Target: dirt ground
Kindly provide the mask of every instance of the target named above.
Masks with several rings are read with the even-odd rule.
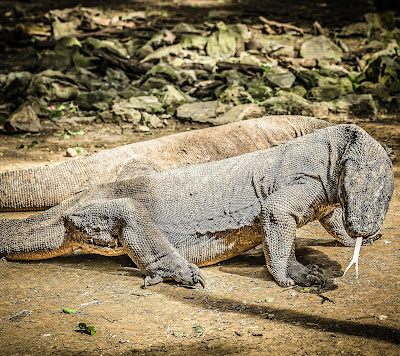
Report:
[[[344,269],[351,259],[353,250],[339,245],[317,223],[298,230],[297,255],[302,263],[317,263],[325,270],[329,280],[327,287],[319,292],[302,292],[302,288],[284,289],[278,286],[266,269],[262,250],[258,248],[236,258],[202,270],[207,280],[205,289],[180,287],[171,281],[142,290],[143,278],[128,257],[104,257],[96,255],[75,255],[34,262],[19,262],[3,261],[0,265],[0,355],[66,354],[89,355],[139,354],[210,355],[250,354],[309,355],[345,354],[356,355],[398,355],[400,351],[399,262],[400,194],[396,188],[383,230],[383,237],[372,246],[361,248],[359,279],[355,279],[354,268],[343,278]],[[86,134],[65,140],[46,131],[37,135],[23,136],[0,136],[1,171],[69,160],[64,155],[66,147],[81,146],[89,153],[106,148],[194,128],[189,124],[178,124],[153,134],[121,133],[118,126],[82,126]],[[393,146],[399,157],[400,127],[395,117],[374,121],[356,121],[377,139]],[[82,322],[96,328],[97,334],[93,336],[79,332],[78,324]],[[398,187],[400,165],[399,160],[394,163],[396,182]],[[26,216],[27,213],[1,213],[1,217]],[[65,314],[62,308],[76,308],[76,314]],[[31,149],[25,149],[36,139],[41,143]],[[25,147],[15,151],[16,145]]]

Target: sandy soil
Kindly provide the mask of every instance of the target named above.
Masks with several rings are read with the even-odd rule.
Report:
[[[323,267],[330,280],[325,290],[318,292],[302,292],[302,288],[284,289],[278,286],[267,271],[262,250],[258,248],[236,258],[202,270],[207,280],[205,289],[180,287],[171,281],[142,290],[143,278],[128,257],[105,257],[94,255],[76,255],[35,262],[0,261],[0,355],[64,354],[69,355],[165,354],[172,355],[224,355],[237,354],[322,355],[333,354],[366,355],[398,355],[400,351],[400,309],[399,305],[400,273],[399,256],[400,194],[396,188],[383,230],[383,237],[372,246],[361,249],[359,280],[355,278],[354,268],[343,278],[344,269],[351,259],[353,250],[339,245],[316,223],[298,230],[297,255],[302,263],[316,263]],[[0,136],[1,171],[68,160],[63,155],[67,147],[82,146],[91,154],[97,150],[193,128],[189,125],[178,124],[154,134],[122,133],[117,126],[83,126],[84,134],[67,140],[53,135],[50,129],[36,136]],[[378,139],[393,146],[399,156],[400,128],[394,117],[376,122],[367,121],[358,123]],[[94,336],[79,332],[78,324],[82,322],[95,327],[98,333]],[[40,143],[32,149],[15,149],[16,145],[28,147],[35,138]],[[399,185],[400,163],[395,161],[396,186]],[[2,213],[2,217],[25,216],[26,213]],[[62,308],[74,308],[78,310],[75,314],[64,314]]]

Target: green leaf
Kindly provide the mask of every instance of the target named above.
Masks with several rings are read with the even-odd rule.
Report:
[[[37,140],[35,140],[33,141],[32,142],[27,148],[29,149],[33,149],[37,144],[38,146],[38,141]]]
[[[265,300],[267,303],[271,303],[275,301],[275,297],[266,297]]]
[[[300,290],[300,293],[309,293],[310,292],[310,288],[308,287],[303,288],[305,289]]]
[[[94,326],[89,326],[85,323],[78,323],[79,329],[83,330],[84,332],[90,335],[95,335],[97,332]]]
[[[77,309],[65,308],[62,309],[64,313],[73,314],[77,312]]]
[[[63,110],[67,109],[65,108],[67,107],[63,104],[61,104],[55,111],[50,114],[50,119],[58,118],[62,116],[63,114]]]
[[[82,154],[84,152],[84,148],[80,147],[74,147],[74,148],[78,154]]]
[[[261,67],[264,71],[270,71],[271,69],[271,67],[267,65],[262,64]]]
[[[63,112],[61,111],[55,111],[49,115],[50,119],[58,118],[62,116],[63,114]]]
[[[81,42],[77,39],[75,39],[74,44],[75,45],[79,47],[83,47],[82,46]]]
[[[84,133],[84,131],[82,130],[76,131],[68,130],[68,134],[73,135],[83,135]]]
[[[63,138],[66,139],[70,139],[70,135],[66,134],[63,134]]]
[[[201,326],[197,325],[198,326],[194,326],[193,328],[195,336],[196,338],[197,336],[197,338],[202,336],[203,334],[203,328]]]

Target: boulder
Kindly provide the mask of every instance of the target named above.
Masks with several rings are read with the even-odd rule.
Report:
[[[289,72],[284,72],[286,73],[268,74],[266,76],[267,80],[273,85],[282,88],[291,88],[294,83],[296,79],[296,77],[293,73]]]
[[[388,55],[384,55],[379,57],[375,60],[370,63],[367,68],[365,72],[365,76],[367,80],[375,83],[379,83],[387,87],[389,91],[395,93],[400,92],[400,60],[395,60]]]
[[[353,94],[349,94],[338,99],[334,101],[334,105],[337,112],[350,112],[354,114],[368,114],[377,115],[377,108],[375,103],[371,94],[359,94],[361,95]]]
[[[367,37],[370,31],[371,27],[371,25],[367,23],[363,22],[357,22],[343,27],[339,34],[339,35],[344,37],[353,36],[358,36]]]
[[[365,81],[361,83],[357,89],[357,93],[369,94],[382,100],[388,98],[389,96],[389,91],[383,84],[379,83],[373,83],[369,81]]]
[[[337,62],[340,62],[343,54],[343,50],[328,38],[324,36],[320,35],[321,36],[315,36],[310,39],[303,42],[300,49],[300,53],[301,57],[309,59],[311,58],[320,60],[323,59],[333,59]]]
[[[233,86],[227,88],[221,92],[219,96],[219,100],[225,103],[229,103],[231,104],[238,105],[246,103],[252,103],[254,100],[244,87],[242,86],[233,85]]]
[[[79,93],[78,87],[77,86],[70,77],[66,75],[59,71],[54,71],[49,69],[39,73],[35,74],[32,79],[27,90],[27,94],[33,96],[42,97],[48,101],[66,101],[75,99]]]
[[[99,109],[99,103],[101,107],[107,109],[111,105],[113,100],[117,95],[117,91],[114,89],[109,89],[107,90],[97,90],[89,92],[80,93],[75,102],[81,109],[86,110],[95,110]]]
[[[168,114],[172,115],[175,114],[176,110],[181,104],[189,102],[193,102],[195,99],[184,93],[173,85],[167,85],[157,93],[157,95],[161,103],[166,110]]]
[[[214,125],[221,125],[234,122],[245,120],[247,119],[261,117],[265,112],[265,108],[259,106],[255,104],[244,104],[233,107],[224,114],[214,119],[210,119],[206,121]]]
[[[130,97],[129,102],[132,106],[132,108],[140,110],[144,110],[149,113],[153,113],[164,112],[164,109],[157,97],[153,96],[140,96],[136,97]]]
[[[263,105],[266,109],[266,114],[289,115],[312,115],[312,108],[310,104],[307,100],[300,96],[293,93],[288,92],[284,91],[279,91],[276,96],[263,101],[260,105]]]
[[[38,132],[41,130],[41,126],[40,121],[38,117],[29,102],[25,102],[16,110],[12,113],[4,125],[5,130],[10,133],[27,132]]]
[[[218,113],[224,112],[230,107],[217,101],[208,101],[204,102],[199,102],[183,104],[177,108],[177,118],[200,122],[212,122],[218,115]]]
[[[114,112],[115,116],[119,117],[122,121],[131,123],[135,125],[137,125],[141,123],[142,116],[140,112],[134,108],[132,104],[124,100],[122,100],[118,102],[113,103],[112,110]]]

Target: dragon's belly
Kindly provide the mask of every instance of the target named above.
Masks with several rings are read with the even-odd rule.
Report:
[[[185,259],[200,266],[205,266],[214,264],[223,261],[241,254],[262,243],[263,231],[261,218],[257,217],[252,224],[241,227],[237,229],[233,229],[217,232],[209,232],[205,234],[199,234],[188,237],[175,246]]]

